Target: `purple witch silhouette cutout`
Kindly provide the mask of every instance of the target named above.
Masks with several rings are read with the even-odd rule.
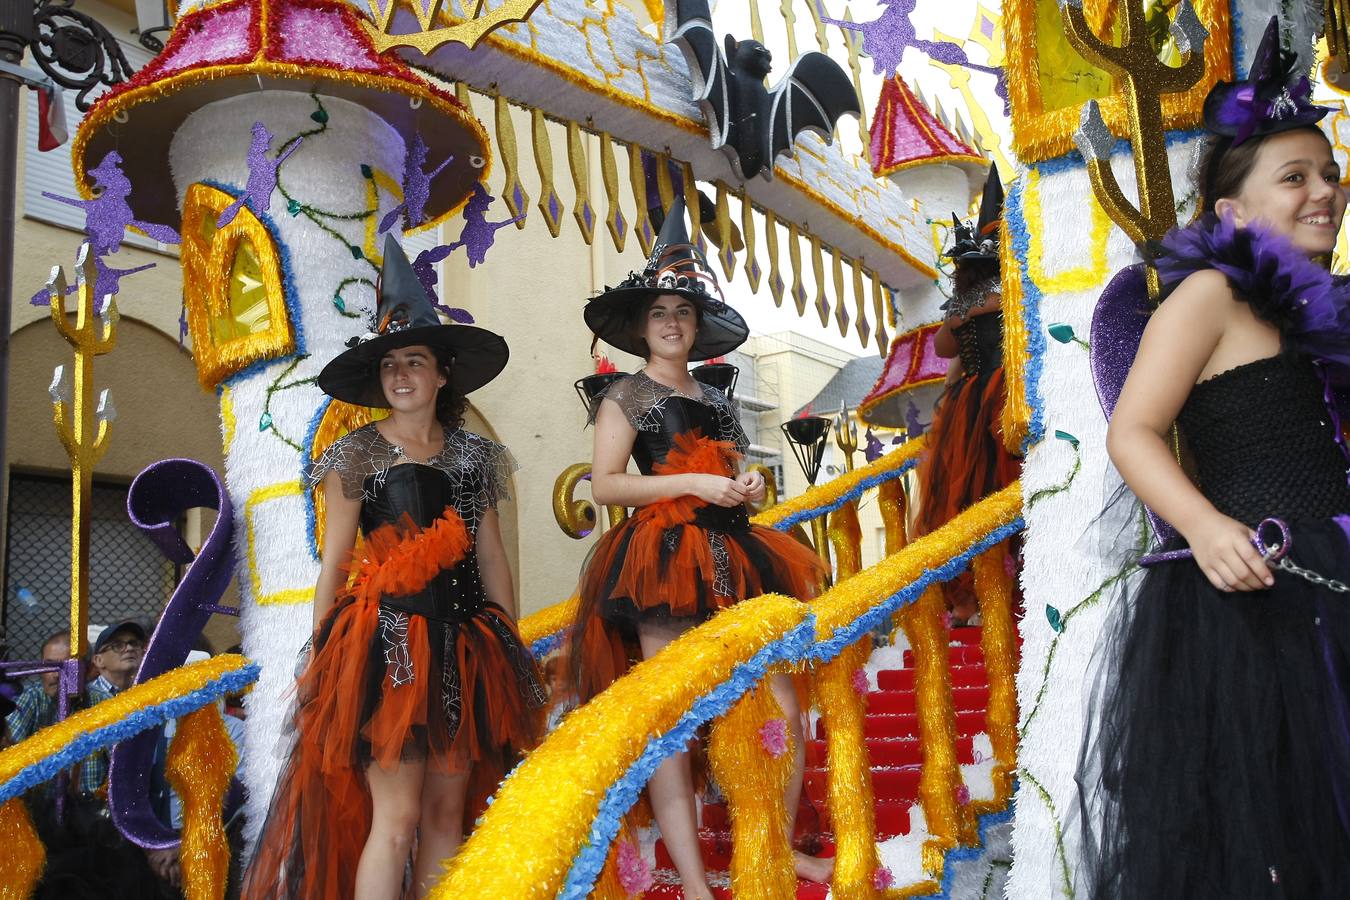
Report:
[[[403,201],[383,217],[377,229],[379,233],[385,233],[403,216],[405,230],[421,225],[426,218],[425,206],[430,196],[430,184],[437,175],[455,160],[452,154],[431,172],[423,171],[430,151],[420,135],[415,135],[405,158],[403,185]]]
[[[273,134],[260,122],[255,122],[252,127],[252,137],[247,159],[249,174],[243,194],[223,210],[216,223],[217,228],[223,228],[230,223],[246,203],[257,216],[269,213],[271,197],[278,184],[279,168],[299,146],[303,138],[297,138],[286,146],[273,161],[268,158]]]

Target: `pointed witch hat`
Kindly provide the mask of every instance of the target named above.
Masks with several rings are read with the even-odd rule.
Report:
[[[617,287],[609,288],[588,302],[583,312],[586,324],[595,335],[612,346],[638,356],[646,356],[645,344],[639,335],[638,320],[647,302],[656,296],[674,294],[687,298],[699,308],[700,322],[689,357],[692,362],[724,355],[742,344],[748,336],[748,327],[742,317],[724,301],[716,278],[705,257],[689,240],[683,197],[677,195],[666,215],[652,252],[643,271],[630,273]]]
[[[386,235],[382,268],[377,290],[377,302],[371,331],[348,342],[349,349],[330,361],[319,374],[318,385],[325,393],[337,399],[360,406],[389,408],[380,383],[379,362],[388,351],[415,345],[427,345],[450,365],[452,387],[464,395],[490,382],[505,367],[509,354],[505,340],[495,333],[479,327],[457,324],[444,324],[398,242],[390,235]]]
[[[997,259],[999,254],[998,231],[1002,217],[1004,201],[1004,190],[996,166],[991,164],[982,196],[979,216],[974,226],[961,222],[958,216],[953,212],[953,246],[943,254],[952,260]]]
[[[1234,147],[1250,138],[1317,124],[1332,109],[1311,104],[1311,87],[1307,74],[1298,72],[1298,54],[1281,48],[1278,16],[1271,16],[1253,59],[1246,79],[1233,82],[1219,82],[1211,89],[1204,102],[1203,115],[1205,128],[1218,136],[1230,138]]]

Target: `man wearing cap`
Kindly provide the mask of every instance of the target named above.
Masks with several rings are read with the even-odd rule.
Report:
[[[125,621],[105,628],[100,634],[94,645],[93,652],[94,663],[101,672],[91,685],[91,690],[109,697],[117,694],[130,687],[136,675],[144,653],[147,637],[145,629],[136,621]],[[91,696],[91,703],[96,702]]]

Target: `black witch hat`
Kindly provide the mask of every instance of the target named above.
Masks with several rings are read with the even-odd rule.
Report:
[[[388,408],[377,370],[382,357],[391,350],[416,345],[426,345],[451,364],[452,385],[456,391],[464,395],[488,383],[505,367],[509,353],[505,340],[493,332],[474,326],[442,323],[431,300],[393,234],[386,235],[373,327],[367,334],[348,340],[348,349],[328,363],[319,375],[318,386],[327,394],[339,400],[362,406]]]
[[[742,317],[725,302],[714,274],[705,257],[689,240],[683,198],[677,195],[665,218],[649,259],[642,272],[632,272],[617,286],[606,290],[588,302],[584,311],[586,324],[595,335],[612,346],[635,355],[644,355],[643,343],[633,326],[643,304],[657,295],[678,294],[696,304],[700,311],[700,322],[689,357],[692,362],[724,355],[742,344],[748,336],[748,327]]]
[[[1214,134],[1231,139],[1233,147],[1253,136],[1261,136],[1315,124],[1333,110],[1311,103],[1311,86],[1306,74],[1297,72],[1298,54],[1281,48],[1278,16],[1271,16],[1245,80],[1216,83],[1205,99],[1203,113],[1205,128]]]
[[[999,254],[998,231],[1002,219],[1004,200],[1004,190],[996,166],[991,164],[982,197],[979,218],[973,226],[960,220],[957,214],[953,212],[953,246],[943,254],[952,260],[997,259]]]

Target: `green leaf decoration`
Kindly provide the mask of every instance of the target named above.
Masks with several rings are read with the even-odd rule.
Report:
[[[1067,344],[1071,342],[1075,339],[1075,333],[1073,328],[1070,324],[1064,323],[1057,323],[1049,326],[1048,329],[1050,336],[1060,343]]]
[[[326,110],[321,107],[310,114],[310,118],[317,123],[323,125],[328,123],[329,116]]]
[[[259,431],[263,432],[268,430],[272,427],[273,419],[270,413],[265,411],[260,418],[259,423]]]
[[[1067,432],[1060,430],[1056,430],[1054,434],[1056,438],[1067,442],[1073,446],[1075,450],[1079,448],[1079,439],[1075,436]]]
[[[1064,629],[1064,621],[1061,613],[1056,607],[1047,604],[1046,609],[1046,617],[1052,629],[1057,633],[1062,633]]]

